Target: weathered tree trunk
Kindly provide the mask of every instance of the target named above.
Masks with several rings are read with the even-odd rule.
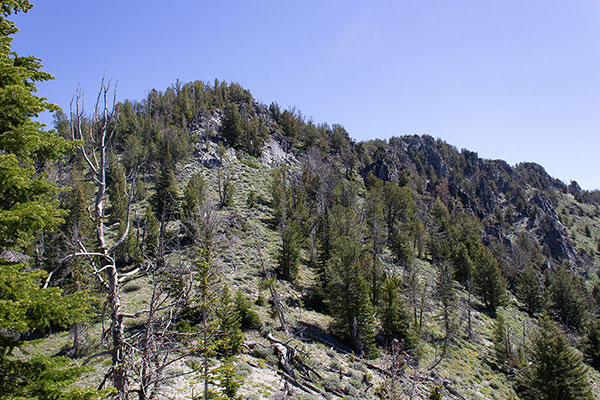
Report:
[[[118,396],[123,399],[127,399],[129,391],[127,379],[127,371],[125,363],[125,341],[123,331],[123,316],[121,312],[120,297],[118,281],[118,273],[116,268],[113,264],[107,270],[109,289],[109,299],[111,306],[111,315],[112,323],[111,327],[113,344],[112,349],[112,353],[113,383],[118,392]]]
[[[123,234],[112,247],[108,247],[105,237],[105,216],[104,204],[107,192],[106,180],[107,164],[107,151],[110,147],[110,143],[115,131],[115,113],[114,106],[109,112],[109,103],[107,96],[110,86],[103,78],[94,113],[91,121],[86,121],[83,109],[80,105],[81,95],[77,91],[76,98],[76,113],[71,108],[71,130],[72,138],[81,142],[79,148],[92,174],[96,189],[96,193],[92,218],[95,224],[96,232],[96,252],[88,252],[80,242],[81,252],[73,255],[84,256],[90,258],[94,274],[106,285],[108,292],[108,303],[110,307],[112,346],[110,350],[112,357],[112,367],[111,372],[113,384],[117,391],[117,399],[129,399],[129,392],[125,352],[126,348],[123,329],[123,317],[120,301],[120,288],[118,272],[112,254],[118,246],[122,244],[129,232],[131,203],[133,198],[133,192],[134,180],[129,196],[126,227]],[[100,257],[103,265],[101,269],[96,268],[93,257]],[[105,270],[106,282],[99,275]],[[99,114],[99,105],[102,110]]]

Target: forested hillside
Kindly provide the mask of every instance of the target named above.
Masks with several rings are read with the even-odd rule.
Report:
[[[0,399],[288,399],[600,399],[600,281],[600,194],[551,178],[540,165],[488,160],[429,136],[405,136],[356,143],[342,125],[313,122],[296,110],[258,103],[248,90],[235,83],[197,81],[149,91],[147,98],[114,103],[114,84],[103,78],[97,98],[76,92],[70,110],[61,110],[35,95],[35,83],[50,79],[36,59],[11,53],[11,36],[17,28],[6,18],[31,6],[26,1],[2,2],[0,110]],[[32,119],[44,110],[56,111],[54,130],[49,131]],[[373,132],[372,137],[388,137],[391,132]]]

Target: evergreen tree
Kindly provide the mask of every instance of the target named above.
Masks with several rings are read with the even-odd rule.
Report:
[[[228,103],[223,110],[224,113],[222,122],[220,128],[220,132],[233,148],[238,148],[243,146],[244,134],[242,118],[236,105],[232,103]]]
[[[540,326],[531,343],[531,366],[526,368],[519,377],[519,386],[521,397],[527,400],[592,400],[591,385],[586,368],[577,352],[569,346],[566,339],[551,320],[547,316],[540,319]]]
[[[60,224],[65,213],[58,208],[57,186],[47,180],[44,164],[57,160],[72,149],[72,145],[53,131],[44,131],[44,125],[31,119],[47,110],[54,112],[58,107],[35,95],[37,82],[53,79],[51,75],[41,71],[42,65],[36,57],[22,57],[11,51],[12,37],[18,30],[13,22],[6,18],[14,13],[27,12],[32,6],[27,0],[12,0],[0,2],[0,141],[0,399],[50,399],[99,398],[98,393],[91,389],[70,387],[84,369],[72,366],[67,359],[47,356],[28,357],[26,353],[14,355],[14,349],[23,346],[28,333],[44,333],[49,326],[66,327],[86,318],[90,300],[87,295],[80,293],[64,295],[59,288],[42,286],[48,274],[24,263],[14,263],[9,259],[15,255],[22,257],[22,252],[28,252],[39,233],[48,232]]]
[[[372,257],[370,263],[370,284],[371,300],[373,305],[377,305],[379,300],[379,288],[382,278],[383,273],[380,258],[386,238],[386,232],[381,189],[381,185],[377,185],[370,190],[366,200],[366,217]]]
[[[178,192],[173,168],[173,164],[168,156],[161,164],[160,171],[155,186],[155,192],[150,199],[150,203],[158,221],[162,224],[176,218],[178,211]]]
[[[281,115],[280,119],[278,121],[282,128],[284,135],[291,141],[292,145],[296,143],[295,142],[299,132],[299,125],[294,112],[289,110],[285,110]]]
[[[392,235],[390,239],[390,249],[396,261],[400,263],[406,268],[408,268],[413,264],[415,257],[412,244],[409,237],[407,233],[397,227],[392,230]]]
[[[414,219],[416,208],[415,202],[411,192],[407,187],[401,187],[387,180],[383,187],[383,202],[387,228],[388,228],[388,240],[393,241],[397,236],[396,231],[404,226],[404,231]]]
[[[495,313],[496,308],[504,304],[506,300],[506,284],[496,261],[491,252],[486,248],[481,246],[480,250],[475,257],[475,270],[473,282],[476,291],[481,297],[487,309]]]
[[[579,329],[583,326],[586,316],[586,297],[585,288],[581,285],[576,276],[568,271],[565,266],[561,266],[554,271],[550,276],[550,282],[548,290],[550,299],[550,308],[557,319],[564,324],[572,328]]]
[[[368,284],[365,279],[362,264],[362,255],[360,246],[356,241],[346,236],[344,236],[336,240],[332,257],[328,265],[328,282],[327,299],[329,307],[334,318],[334,328],[344,339],[348,341],[355,352],[371,357],[377,354],[374,342],[374,330],[372,318],[372,308],[369,298]]]
[[[464,284],[472,278],[474,266],[468,250],[464,243],[459,243],[458,248],[455,252],[454,260],[453,264],[454,266],[454,279]]]
[[[231,175],[225,175],[223,179],[222,178],[222,183],[221,187],[220,194],[221,199],[220,204],[221,207],[229,206],[233,206],[233,196],[235,192],[235,186],[232,179]]]
[[[384,334],[397,340],[403,344],[403,349],[409,350],[415,347],[416,343],[416,336],[409,324],[410,316],[406,310],[400,295],[399,290],[402,285],[401,280],[395,277],[387,277],[383,284],[381,307],[381,322]]]
[[[219,334],[220,338],[217,345],[217,350],[218,354],[225,358],[231,358],[240,352],[241,347],[244,336],[241,331],[241,316],[234,302],[232,301],[228,285],[224,285],[219,301],[218,308],[216,311],[216,315],[219,321]]]
[[[268,136],[269,131],[262,118],[255,119],[245,120],[243,125],[244,137],[244,143],[243,147],[246,152],[253,156],[258,157],[261,155],[263,142],[264,137]]]
[[[417,258],[423,258],[424,243],[425,239],[425,227],[420,219],[416,218],[412,228],[413,238],[413,251]]]
[[[243,380],[239,375],[236,370],[233,357],[227,357],[222,362],[220,366],[215,369],[215,375],[218,380],[221,390],[223,399],[232,400],[240,400],[243,398],[237,394],[240,387],[242,386]]]
[[[195,173],[190,179],[184,191],[182,206],[182,210],[185,215],[191,215],[197,212],[198,207],[204,203],[206,195],[206,185],[204,179],[200,173]]]
[[[600,320],[596,319],[589,324],[586,329],[585,335],[582,342],[582,349],[584,356],[585,362],[595,369],[600,371]]]
[[[532,266],[528,265],[525,268],[519,277],[518,277],[516,290],[517,298],[523,303],[528,314],[532,316],[541,311],[543,307],[543,294],[537,274]]]
[[[278,264],[279,272],[283,278],[290,281],[295,279],[298,273],[300,252],[303,238],[295,219],[290,218],[282,224],[280,231],[281,243],[278,260]]]
[[[250,308],[250,303],[242,291],[238,291],[236,295],[235,302],[235,306],[238,313],[240,317],[241,325],[241,329],[252,329],[261,330],[263,326],[260,317],[257,312]]]
[[[146,257],[153,259],[158,255],[158,251],[160,231],[160,225],[153,210],[151,205],[147,205],[144,220],[143,248]]]
[[[272,172],[271,177],[270,191],[271,193],[271,207],[273,210],[274,221],[278,226],[284,218],[291,212],[291,192],[287,184],[287,169],[284,165],[284,167],[276,169]]]
[[[202,252],[196,262],[195,285],[196,292],[194,307],[199,310],[201,317],[199,327],[199,349],[202,361],[195,369],[199,369],[203,385],[204,400],[209,398],[209,386],[213,380],[216,372],[211,368],[212,361],[211,360],[216,354],[216,350],[218,347],[219,328],[220,322],[217,317],[217,312],[219,305],[220,277],[211,262],[207,258],[206,253]]]
[[[508,327],[505,322],[503,315],[498,315],[492,334],[492,339],[494,346],[494,354],[498,364],[501,367],[506,367],[513,358],[513,351],[510,339],[510,332]]]
[[[122,165],[114,155],[112,152],[109,163],[108,179],[109,183],[108,188],[108,196],[111,207],[109,221],[112,223],[119,223],[124,224],[126,219],[128,200],[126,193],[126,186],[125,171]]]
[[[186,229],[187,234],[192,240],[197,238],[198,228],[204,224],[201,224],[204,209],[208,205],[206,197],[206,185],[204,179],[200,173],[195,173],[190,179],[184,190],[182,205],[182,222]]]
[[[454,319],[456,310],[456,294],[455,285],[453,280],[451,267],[446,263],[442,263],[439,267],[438,275],[435,286],[435,297],[440,304],[444,327],[444,350],[445,350],[448,342],[453,336],[455,329]]]

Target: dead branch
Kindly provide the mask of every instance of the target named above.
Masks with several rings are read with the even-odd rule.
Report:
[[[285,333],[289,335],[289,330],[285,318],[285,308],[277,292],[273,281],[272,283],[268,285],[272,300],[276,309],[277,313],[281,326]],[[261,269],[263,274],[267,280],[272,279],[272,275],[267,272],[262,255],[262,253],[259,247],[257,247],[258,254],[261,265]]]

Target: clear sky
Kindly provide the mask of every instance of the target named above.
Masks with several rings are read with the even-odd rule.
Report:
[[[142,99],[152,87],[163,90],[177,80],[236,81],[249,89],[257,100],[267,104],[275,100],[284,107],[294,106],[317,122],[341,123],[356,140],[412,134],[428,134],[461,148],[477,151],[484,158],[501,158],[512,164],[525,160],[541,163],[550,174],[567,182],[574,178],[586,189],[600,188],[600,30],[600,0],[496,0],[492,1],[432,0],[360,1],[204,0],[102,0],[36,0],[31,11],[13,18],[21,29],[13,46],[22,55],[38,56],[57,80],[39,85],[39,93],[66,109],[78,83],[86,92],[90,104],[104,73],[118,82],[118,99]]]

